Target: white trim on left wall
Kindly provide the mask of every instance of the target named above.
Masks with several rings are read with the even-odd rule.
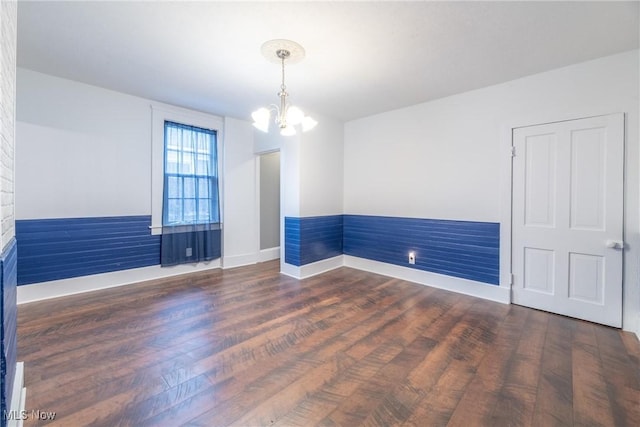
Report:
[[[272,260],[279,259],[280,257],[280,248],[279,246],[277,247],[270,248],[268,249],[264,249],[260,250],[258,257],[258,262],[264,262]]]
[[[23,418],[25,418],[26,398],[26,389],[24,386],[24,362],[17,362],[16,367],[13,389],[11,394],[9,411],[11,415],[7,421],[7,427],[22,427],[23,423]]]
[[[123,270],[99,274],[57,280],[18,286],[17,291],[17,303],[21,304],[93,291],[132,284],[179,275],[215,269],[227,269],[250,265],[280,258],[280,246],[255,253],[226,257],[196,264],[185,264],[168,267],[154,266]]]
[[[254,253],[248,253],[246,254],[237,255],[231,256],[226,256],[223,258],[222,267],[224,269],[234,268],[244,266],[255,264],[258,262],[258,254]]]
[[[196,264],[185,264],[168,267],[154,266],[123,270],[106,273],[71,278],[18,286],[17,291],[17,303],[21,304],[76,294],[126,285],[157,279],[170,277],[183,274],[203,271],[220,268],[221,264],[220,258],[209,262],[204,262]]]
[[[296,266],[283,262],[281,264],[281,273],[300,280],[324,273],[331,270],[344,266],[344,255],[338,255],[338,256],[322,260],[301,266]]]

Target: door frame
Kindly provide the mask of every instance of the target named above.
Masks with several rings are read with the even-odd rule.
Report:
[[[595,112],[549,116],[545,114],[537,115],[511,120],[500,126],[500,145],[499,149],[500,163],[500,250],[499,257],[500,279],[500,286],[509,290],[509,302],[513,304],[512,252],[513,168],[513,160],[512,151],[514,130],[518,128],[542,125],[614,114],[623,114],[623,153],[624,158],[623,171],[623,239],[626,243],[628,239],[626,224],[626,211],[628,187],[626,176],[628,170],[627,161],[627,114],[623,112],[606,112]],[[623,253],[622,278],[622,309],[623,329],[634,331],[634,327],[625,322],[625,308],[626,270],[625,257]]]

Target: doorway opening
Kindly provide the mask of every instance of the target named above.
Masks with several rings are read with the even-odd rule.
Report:
[[[280,212],[280,152],[277,151],[260,155],[259,160],[259,164],[260,224],[260,260],[261,262],[280,258],[280,229],[281,225]]]

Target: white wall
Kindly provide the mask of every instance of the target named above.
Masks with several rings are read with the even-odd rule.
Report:
[[[304,217],[343,214],[343,139],[344,131],[342,122],[312,113],[310,115],[318,120],[318,124],[312,131],[281,139],[281,212],[283,217]],[[281,259],[281,272],[297,278],[304,278],[343,265],[341,256],[298,267],[286,264],[284,255]],[[285,242],[284,235],[284,224],[282,223],[281,242]]]
[[[345,123],[344,188],[344,213],[501,222],[501,175],[504,163],[501,139],[505,128],[617,112],[627,112],[625,224],[625,232],[628,248],[625,252],[624,329],[639,330],[640,300],[639,258],[640,254],[640,219],[638,203],[640,188],[638,176],[640,159],[638,128],[639,116],[638,51],[632,51],[531,76],[505,83]]]
[[[319,123],[313,130],[288,137],[281,137],[274,129],[268,134],[255,131],[255,152],[260,153],[280,149],[282,169],[281,173],[282,187],[281,192],[283,216],[298,217],[343,214],[343,136],[344,130],[342,122],[313,113],[311,116],[317,119]]]
[[[344,126],[342,122],[315,114],[310,114],[320,123],[312,130],[301,135],[300,142],[300,217],[343,214],[343,194],[344,182],[343,178],[344,140]]]
[[[500,162],[499,149],[501,124],[537,117],[542,114],[551,118],[615,112],[625,108],[632,113],[638,109],[633,96],[637,94],[637,53],[631,52],[525,78],[350,122],[345,125],[345,212],[354,213],[488,221],[499,221],[500,215]],[[637,125],[637,114],[632,118]]]
[[[300,209],[300,189],[301,185],[300,174],[300,160],[301,144],[300,137],[296,135],[282,140],[280,145],[281,153],[281,217],[299,217],[301,212]],[[284,226],[280,229],[284,232]],[[285,240],[281,239],[282,243]]]
[[[16,86],[16,53],[17,31],[17,3],[4,2],[0,7],[0,100],[0,224],[0,253],[15,235],[14,190],[14,164],[15,142],[15,108]]]
[[[259,154],[266,153],[274,151],[279,150],[282,140],[288,138],[281,135],[277,131],[271,130],[271,132],[267,133],[260,131],[253,127],[254,149],[254,153]]]
[[[133,215],[149,215],[151,211],[151,140],[150,101],[116,92],[18,68],[16,175],[16,218],[23,219]]]
[[[259,159],[254,153],[253,128],[249,122],[229,118],[225,118],[225,140],[223,173],[224,185],[224,200],[223,233],[224,239],[223,254],[225,267],[231,267],[258,262],[259,239],[257,217],[258,209],[256,191],[256,163]]]
[[[350,122],[345,125],[345,212],[352,214],[370,214],[396,216],[497,221],[499,212],[499,194],[495,189],[499,187],[497,130],[499,113],[482,110],[484,101],[482,94],[469,93]]]

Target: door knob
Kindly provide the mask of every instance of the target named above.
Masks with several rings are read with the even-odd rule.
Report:
[[[624,243],[623,241],[611,240],[607,240],[606,243],[606,247],[609,248],[617,249],[621,249],[624,247]]]

